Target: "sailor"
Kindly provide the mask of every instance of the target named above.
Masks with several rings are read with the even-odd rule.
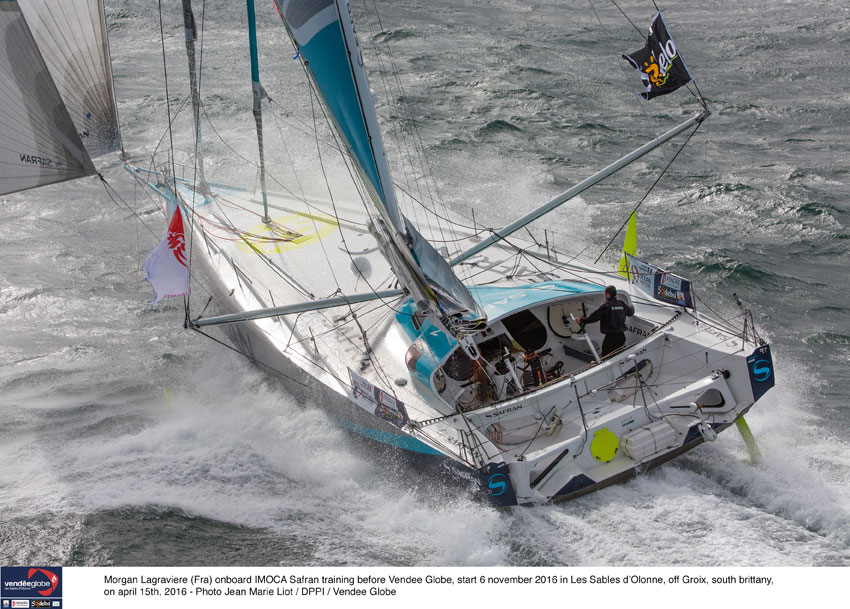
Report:
[[[625,331],[625,318],[634,315],[634,307],[616,298],[617,293],[616,286],[608,285],[604,293],[606,300],[599,308],[586,318],[582,317],[579,322],[582,327],[586,324],[600,322],[600,329],[604,336],[601,357],[603,358],[626,344]]]

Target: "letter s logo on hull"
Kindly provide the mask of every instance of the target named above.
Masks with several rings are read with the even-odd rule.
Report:
[[[753,397],[755,402],[767,391],[775,385],[775,378],[772,358],[769,345],[765,345],[755,349],[751,355],[747,358],[747,363]]]
[[[504,474],[493,474],[488,480],[488,487],[491,495],[498,496],[504,493],[507,489],[507,485]]]
[[[753,364],[751,369],[754,378],[759,382],[764,382],[770,377],[772,372],[770,362],[764,359],[760,359]]]

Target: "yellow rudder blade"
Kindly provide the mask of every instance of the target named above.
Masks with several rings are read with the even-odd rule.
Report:
[[[751,431],[743,416],[734,421],[748,449],[752,463],[757,464],[761,461],[762,455]]]

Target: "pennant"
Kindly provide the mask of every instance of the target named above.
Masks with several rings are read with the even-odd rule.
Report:
[[[681,57],[677,46],[668,31],[659,11],[653,19],[645,47],[628,55],[622,55],[633,67],[639,71],[641,80],[646,90],[639,95],[646,101],[658,96],[670,93],[693,80],[692,76]]]
[[[168,226],[168,231],[166,236],[147,258],[142,265],[146,275],[145,279],[151,284],[155,295],[154,300],[149,304],[154,305],[163,298],[190,294],[190,275],[186,255],[185,238],[182,214],[178,204],[175,209]]]
[[[620,260],[618,271],[620,275],[628,279],[630,278],[628,256],[636,256],[636,215],[634,211],[629,216],[626,234],[623,246],[623,254]]]

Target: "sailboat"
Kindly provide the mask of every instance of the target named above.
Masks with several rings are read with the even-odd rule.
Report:
[[[147,168],[126,164],[131,176],[162,197],[170,231],[162,246],[206,286],[201,311],[192,311],[187,297],[184,327],[210,337],[217,327],[226,330],[232,347],[285,380],[293,391],[327,408],[342,425],[373,441],[445,461],[476,476],[482,491],[498,506],[544,503],[573,498],[630,478],[690,450],[734,424],[745,430],[744,415],[774,383],[772,355],[745,308],[735,319],[723,320],[699,310],[691,281],[637,258],[634,246],[625,246],[621,268],[613,269],[567,255],[550,244],[524,238],[517,232],[637,159],[704,122],[707,108],[501,229],[483,230],[447,210],[410,218],[392,178],[353,18],[346,0],[275,0],[275,8],[353,179],[347,196],[314,197],[266,190],[261,109],[265,92],[259,81],[253,0],[247,0],[255,120],[260,164],[259,190],[207,182],[201,160],[179,173],[172,156]],[[8,41],[13,28],[17,47],[30,49],[27,61],[39,66],[38,78],[27,80],[11,62],[0,66],[4,76],[43,100],[44,116],[14,122],[31,128],[27,140],[4,145],[22,165],[0,177],[5,193],[97,172],[86,149],[88,137],[102,150],[121,148],[116,122],[74,111],[43,55],[50,42],[39,40],[25,26],[32,18],[15,0],[0,2],[0,18]],[[600,328],[579,323],[601,304],[608,285],[633,312],[624,328],[625,344],[610,353],[603,353]],[[196,144],[201,135],[193,44],[195,27],[189,0],[183,0]],[[81,120],[111,125],[100,131],[81,127]],[[152,262],[148,272],[155,289],[157,268]],[[102,43],[99,55],[108,63],[108,47]],[[111,93],[111,77],[106,70],[104,90]],[[98,0],[75,0],[94,7]]]

